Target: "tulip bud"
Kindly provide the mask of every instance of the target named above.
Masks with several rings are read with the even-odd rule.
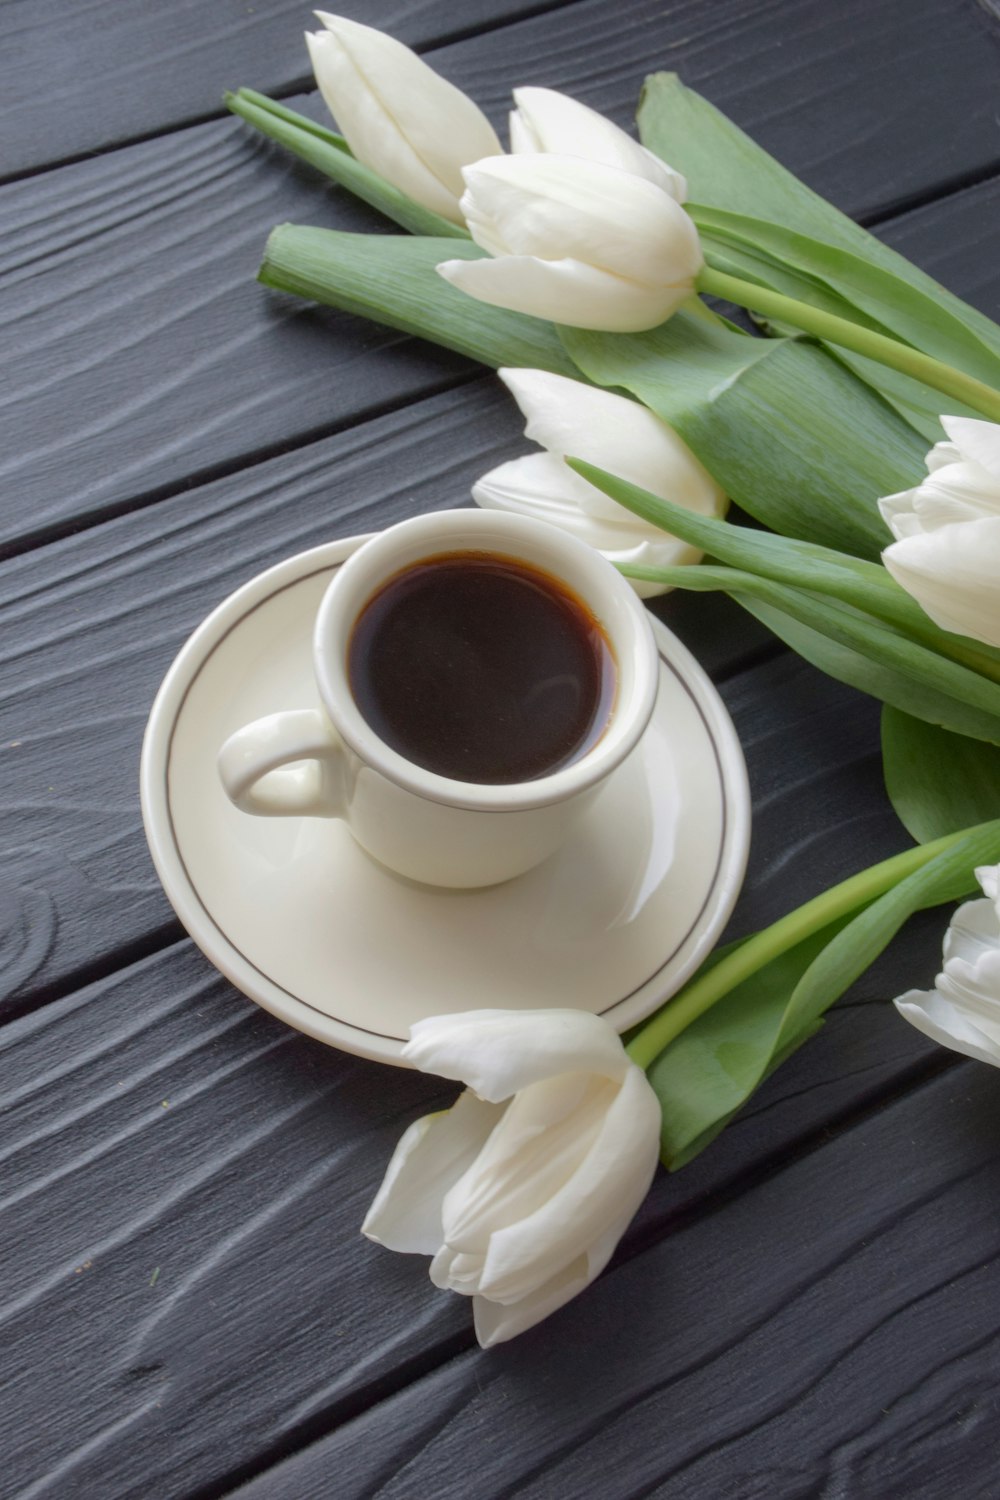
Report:
[[[543,88],[526,87],[513,90],[516,109],[510,114],[510,142],[513,153],[549,153],[581,157],[630,172],[659,186],[680,204],[684,203],[687,193],[686,179],[599,113],[560,92]]]
[[[964,903],[955,913],[944,938],[944,965],[932,991],[910,991],[894,1001],[898,1012],[931,1039],[966,1056],[1000,1067],[1000,866],[979,868],[975,873],[986,898]]]
[[[916,599],[931,619],[942,628],[1000,648],[1000,426],[986,421],[955,417],[940,418],[950,441],[938,443],[927,456],[928,476],[914,489],[881,499],[878,507],[897,540],[883,552],[883,562],[898,583]]]
[[[573,326],[612,331],[637,331],[663,323],[692,292],[703,261],[696,227],[677,201],[661,187],[620,168],[565,155],[527,154],[484,159],[462,171],[467,187],[460,204],[473,239],[495,259],[448,261],[436,268],[447,281],[484,302]]]
[[[463,223],[458,201],[463,190],[462,166],[503,150],[486,117],[469,98],[435,72],[403,44],[377,30],[337,16],[315,12],[326,30],[305,35],[319,90],[356,158],[417,202],[456,223]]]
[[[417,1022],[402,1057],[417,1068],[470,1085],[450,1110],[418,1120],[402,1137],[362,1228],[368,1237],[394,1250],[434,1255],[429,1275],[436,1286],[472,1297],[476,1334],[483,1348],[506,1340],[542,1320],[585,1288],[603,1269],[649,1188],[659,1155],[660,1105],[642,1070],[630,1061],[611,1025],[599,1016],[573,1010],[481,1010]]]
[[[508,462],[484,475],[473,487],[473,497],[480,506],[518,512],[559,525],[601,552],[611,561],[658,568],[699,561],[702,552],[638,518],[577,474],[562,461],[566,455],[582,458],[654,493],[702,515],[723,515],[726,501],[722,490],[673,430],[638,402],[543,370],[502,369],[498,372],[517,402],[526,419],[526,435],[547,451]],[[629,580],[641,598],[665,592],[665,585]]]

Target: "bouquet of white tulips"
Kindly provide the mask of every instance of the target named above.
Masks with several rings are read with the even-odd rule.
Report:
[[[247,88],[226,96],[230,109],[409,230],[409,236],[348,234],[286,224],[272,232],[259,277],[265,283],[433,340],[498,369],[541,451],[485,474],[472,491],[477,504],[526,512],[565,527],[608,555],[646,596],[674,587],[728,593],[812,664],[882,700],[886,790],[918,846],[859,874],[715,959],[631,1039],[626,1053],[605,1023],[569,1012],[483,1012],[422,1023],[407,1050],[410,1062],[470,1085],[451,1112],[416,1123],[402,1140],[364,1228],[388,1246],[433,1254],[433,1281],[474,1297],[481,1342],[510,1338],[574,1296],[604,1265],[648,1186],[656,1156],[676,1168],[704,1148],[916,910],[969,895],[978,877],[986,896],[956,914],[936,990],[901,996],[899,1012],[938,1040],[993,1063],[1000,1055],[1000,329],[825,203],[671,74],[647,78],[637,114],[642,144],[584,105],[544,88],[515,89],[508,154],[479,107],[394,39],[353,22],[318,12],[322,29],[306,37],[318,85],[342,136]],[[752,310],[759,337],[714,312],[703,293]],[[759,525],[725,520],[730,500]]]

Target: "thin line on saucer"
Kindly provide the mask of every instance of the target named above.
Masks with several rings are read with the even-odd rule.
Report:
[[[189,679],[172,721],[164,762],[164,797],[170,834],[176,856],[192,893],[206,919],[229,949],[254,973],[288,999],[323,1017],[364,1035],[395,1043],[406,1041],[396,1034],[378,1032],[325,1011],[285,988],[248,958],[219,925],[191,876],[175,829],[170,794],[170,767],[175,733],[191,690],[215,653],[235,630],[261,608],[283,593],[323,574],[333,575],[343,564],[326,565],[301,575],[273,590],[238,617],[212,645]],[[657,644],[657,653],[662,666],[669,670],[691,701],[704,727],[711,745],[721,793],[721,815],[719,840],[714,869],[702,904],[687,930],[658,968],[625,995],[617,998],[596,1013],[602,1015],[624,1004],[653,981],[670,965],[698,925],[716,889],[725,848],[729,819],[728,793],[719,750],[712,727],[688,682],[680,674]]]

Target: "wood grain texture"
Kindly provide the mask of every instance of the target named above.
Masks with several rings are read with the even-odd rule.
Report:
[[[728,93],[741,122],[756,115],[776,148],[796,134],[819,170],[834,170],[848,203],[859,180],[868,182],[867,206],[884,203],[887,180],[871,172],[872,158],[893,147],[899,165],[890,182],[899,198],[925,190],[928,170],[935,180],[984,171],[1000,162],[1000,139],[989,103],[996,83],[996,13],[967,0],[888,0],[876,6],[849,0],[827,9],[805,0],[761,7],[750,0],[729,0],[709,6],[688,0],[619,11],[611,24],[593,2],[464,0],[460,11],[435,0],[356,0],[341,11],[428,52],[431,63],[486,105],[502,108],[511,84],[534,82],[587,88],[587,73],[566,43],[580,29],[605,58],[620,46],[619,34],[642,27],[646,41],[636,60],[639,71],[677,67],[721,104]],[[0,176],[31,169],[221,113],[221,90],[245,83],[271,93],[307,86],[312,77],[301,36],[312,16],[286,0],[247,6],[231,0],[215,4],[207,27],[196,5],[151,6],[147,0],[112,0],[69,10],[58,28],[26,0],[7,0],[0,68]],[[483,65],[463,61],[477,49],[440,45],[451,37],[476,38]],[[591,86],[607,94],[608,76],[594,68]]]
[[[404,1072],[386,1089],[384,1072],[307,1041],[238,997],[186,942],[0,1031],[0,1085],[4,1123],[0,1185],[0,1323],[4,1329],[0,1434],[5,1458],[1,1494],[181,1496],[204,1478],[221,1475],[298,1418],[313,1398],[318,1376],[356,1393],[397,1366],[401,1339],[413,1356],[431,1330],[441,1339],[461,1324],[460,1310],[435,1308],[429,1319],[401,1266],[398,1294],[387,1298],[382,1332],[373,1339],[371,1261],[356,1229],[401,1116],[449,1098],[452,1088]]]
[[[0,546],[26,545],[56,529],[98,519],[472,377],[470,363],[421,343],[266,292],[253,280],[267,231],[283,218],[365,230],[382,221],[232,120],[208,124],[9,186],[0,193],[6,235],[0,258],[0,309],[10,349],[0,407]],[[992,117],[1000,54],[968,0],[871,7],[855,0],[832,16],[812,5],[689,4],[670,9],[642,0],[609,28],[602,0],[581,0],[568,12],[554,12],[442,50],[441,63],[499,116],[511,85],[527,81],[564,86],[624,124],[629,123],[643,73],[651,66],[675,66],[808,181],[853,213],[869,212],[984,167],[972,141],[1000,134]],[[962,274],[969,264],[949,231],[946,213],[919,226],[951,288],[966,295]],[[988,312],[1000,307],[995,257],[976,261],[977,298]],[[872,88],[866,108],[854,94]]]
[[[996,237],[1000,214],[1000,181],[994,180],[956,192],[922,207],[894,217],[879,225],[877,233],[892,247],[916,262],[939,282],[961,288],[960,295],[995,319],[1000,321],[1000,284],[996,276]]]
[[[181,936],[147,858],[134,791],[140,732],[158,680],[190,630],[236,585],[298,549],[463,499],[478,472],[521,449],[520,424],[497,383],[444,353],[267,295],[252,280],[265,229],[282,216],[366,229],[374,218],[229,120],[176,129],[215,110],[223,83],[282,88],[302,77],[301,24],[283,0],[206,7],[90,4],[54,19],[7,0],[0,105],[20,170],[169,127],[173,132],[0,190],[6,392],[0,399],[0,539],[27,549],[0,569],[0,1271],[0,1495],[5,1500],[216,1500],[247,1480],[242,1500],[515,1500],[993,1500],[996,1493],[998,1078],[931,1047],[884,1000],[935,972],[944,915],[929,913],[908,931],[706,1155],[673,1178],[661,1173],[609,1271],[587,1297],[510,1347],[485,1355],[474,1349],[467,1306],[430,1288],[425,1263],[367,1246],[357,1227],[397,1136],[410,1119],[451,1099],[451,1087],[339,1055],[286,1029],[238,995]],[[555,84],[627,123],[645,69],[672,66],[849,212],[878,217],[998,168],[996,5],[965,0],[781,0],[646,0],[612,13],[606,2],[472,1],[459,14],[435,0],[381,0],[363,16],[424,44],[461,35],[430,58],[499,117],[512,82]],[[686,596],[657,606],[721,681],[748,753],[757,817],[751,867],[732,931],[745,931],[905,841],[880,789],[875,706],[775,649],[728,601]],[[994,180],[882,225],[892,243],[993,315],[1000,313]]]
[[[993,1145],[1000,1116],[1000,1101],[991,1070],[966,1063],[824,1144],[623,1264],[624,1256],[590,1293],[586,1318],[566,1311],[500,1351],[462,1355],[238,1492],[239,1500],[321,1500],[334,1482],[344,1499],[419,1500],[475,1493],[477,1500],[551,1500],[557,1496],[600,1496],[605,1500],[798,1500],[805,1495],[942,1500],[949,1494],[986,1500],[996,1488],[997,1369],[1000,1362],[1000,1235],[995,1214],[1000,1168]]]
[[[312,77],[302,33],[316,25],[308,8],[288,0],[248,5],[236,0],[214,0],[209,20],[193,0],[162,6],[143,0],[107,0],[68,9],[57,26],[28,0],[6,0],[3,25],[4,48],[0,56],[0,176],[24,172],[222,113],[222,89],[253,83],[262,91],[288,93],[292,87],[308,87]],[[441,0],[359,0],[337,12],[389,32],[420,51],[469,30],[489,30],[539,8],[537,0],[463,0],[460,11]]]
[[[451,1102],[453,1085],[352,1059],[298,1035],[243,1000],[184,941],[0,1030],[0,1331],[1,1495],[145,1500],[154,1474],[157,1500],[214,1492],[342,1425],[344,1459],[322,1464],[320,1489],[265,1479],[261,1495],[358,1497],[372,1493],[361,1473],[373,1458],[385,1474],[411,1460],[418,1467],[412,1495],[467,1496],[457,1469],[476,1449],[467,1429],[469,1382],[487,1389],[510,1368],[511,1354],[474,1356],[467,1306],[432,1289],[422,1260],[391,1255],[363,1241],[357,1230],[396,1138],[412,1117]],[[645,1326],[628,1390],[641,1391],[657,1358],[672,1378],[706,1298],[682,1284],[698,1267],[731,1265],[725,1312],[708,1310],[707,1346],[755,1319],[762,1275],[772,1304],[794,1296],[806,1274],[805,1243],[790,1273],[724,1206],[751,1177],[755,1195],[811,1132],[832,1133],[845,1113],[920,1069],[930,1045],[881,1006],[859,999],[758,1097],[703,1165],[657,1181],[618,1258],[647,1266],[626,1282],[617,1271],[577,1311],[532,1335],[517,1369],[537,1372],[522,1398],[537,1409],[528,1443],[516,1387],[486,1446],[487,1476],[476,1495],[504,1494],[500,1473],[513,1485],[528,1457],[548,1463],[567,1394],[541,1377],[576,1350],[573,1430],[596,1428],[614,1415],[621,1359],[609,1368],[593,1336],[617,1322],[624,1350]],[[459,1380],[448,1456],[421,1455],[425,1424],[412,1414],[422,1406],[443,1426],[440,1391]],[[376,1442],[356,1442],[359,1417],[374,1407]],[[575,1481],[530,1493],[605,1494]],[[669,1284],[692,1326],[677,1328],[678,1309],[662,1295]],[[732,1273],[733,1245],[755,1263]],[[787,1217],[800,1199],[796,1185],[785,1196]],[[413,1380],[413,1400],[395,1395]]]

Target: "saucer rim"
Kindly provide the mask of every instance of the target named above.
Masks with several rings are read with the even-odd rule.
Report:
[[[226,596],[189,636],[166,673],[152,705],[143,740],[140,764],[140,799],[144,827],[153,862],[165,892],[182,925],[210,962],[246,996],[296,1029],[324,1043],[374,1061],[403,1066],[403,1040],[327,1015],[281,986],[243,955],[206,907],[189,874],[174,831],[169,782],[170,752],[174,731],[189,690],[208,658],[249,613],[278,592],[316,573],[338,567],[375,533],[364,533],[310,548],[267,568]],[[744,756],[735,728],[716,687],[688,648],[655,616],[649,616],[662,666],[669,667],[693,700],[711,740],[718,762],[723,818],[718,862],[699,914],[671,954],[642,984],[601,1012],[620,1033],[635,1025],[677,992],[712,949],[730,914],[742,885],[749,853],[750,793]],[[669,993],[643,994],[654,986],[658,975],[689,942],[692,950],[671,977]]]

